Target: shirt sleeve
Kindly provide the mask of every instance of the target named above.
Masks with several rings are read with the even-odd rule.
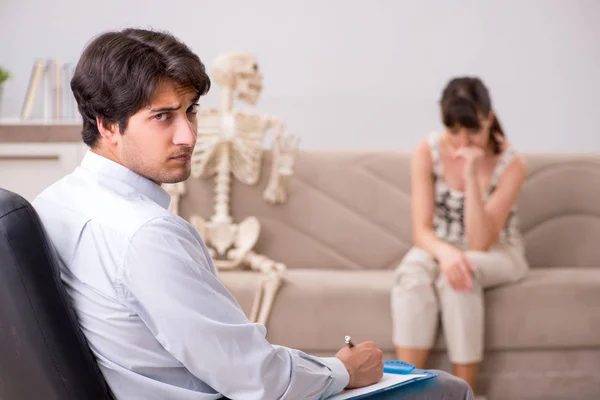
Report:
[[[182,220],[164,217],[145,224],[132,238],[124,260],[119,286],[123,301],[137,313],[163,347],[182,363],[191,373],[223,395],[231,399],[263,400],[278,399],[323,399],[340,392],[348,384],[349,376],[342,362],[336,358],[322,358],[311,356],[300,351],[270,344],[266,338],[266,329],[263,325],[250,322],[233,296],[216,277],[213,264],[199,235]]]

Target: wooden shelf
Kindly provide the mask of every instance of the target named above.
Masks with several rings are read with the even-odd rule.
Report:
[[[81,133],[81,121],[44,121],[30,120],[24,121],[20,120],[0,119],[0,143],[53,143],[76,142],[82,142]]]

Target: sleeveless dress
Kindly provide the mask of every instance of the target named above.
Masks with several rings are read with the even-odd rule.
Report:
[[[440,146],[441,134],[434,132],[427,137],[432,159],[434,176],[435,207],[433,221],[434,231],[437,237],[448,242],[461,247],[466,247],[465,223],[464,218],[465,193],[449,187],[444,180],[444,172],[440,152]],[[520,231],[516,204],[514,204],[499,237],[498,244],[521,244],[522,238]],[[515,149],[511,146],[503,152],[491,176],[489,190],[483,195],[484,204],[496,189],[499,179],[505,168],[517,153]]]

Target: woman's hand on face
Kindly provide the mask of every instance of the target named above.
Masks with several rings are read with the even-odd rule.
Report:
[[[481,148],[474,146],[469,146],[458,149],[454,154],[454,158],[461,159],[465,161],[465,179],[476,177],[476,173],[479,166],[480,162],[485,156],[485,152]]]
[[[457,291],[468,291],[472,288],[473,282],[473,274],[476,268],[469,260],[466,256],[465,253],[454,247],[449,247],[439,256],[438,260],[441,270],[452,288]]]

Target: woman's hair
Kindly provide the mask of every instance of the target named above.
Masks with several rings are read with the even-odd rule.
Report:
[[[458,77],[451,80],[444,90],[440,102],[442,113],[442,119],[445,126],[449,128],[459,126],[471,129],[481,129],[481,117],[487,118],[492,108],[492,104],[488,89],[479,78],[473,77]],[[490,140],[494,153],[499,154],[502,150],[501,137],[505,136],[502,128],[494,112],[492,123],[490,126]]]

